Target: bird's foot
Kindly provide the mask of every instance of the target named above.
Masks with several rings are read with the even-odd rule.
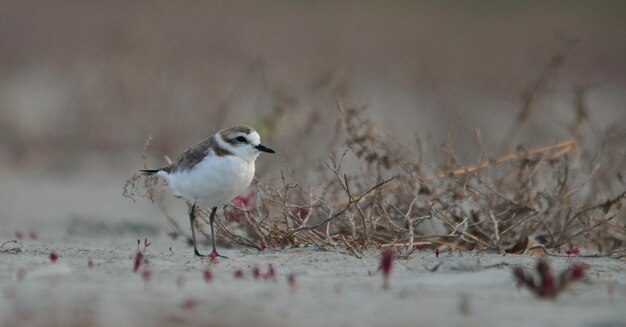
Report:
[[[211,259],[212,260],[216,260],[218,257],[226,259],[227,257],[228,259],[228,257],[218,254],[216,250],[213,250],[209,256]]]

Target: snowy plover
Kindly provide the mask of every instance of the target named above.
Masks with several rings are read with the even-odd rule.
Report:
[[[177,194],[185,198],[193,203],[189,215],[195,256],[204,256],[197,250],[194,226],[195,212],[196,206],[207,208],[211,208],[210,221],[213,251],[212,255],[223,257],[216,252],[214,228],[213,223],[217,208],[228,203],[235,197],[245,191],[252,181],[255,171],[255,161],[260,152],[275,153],[275,151],[260,144],[260,136],[255,130],[246,126],[238,126],[221,130],[212,136],[194,145],[181,154],[175,162],[163,168],[152,170],[140,170],[146,174],[156,174],[164,178],[171,189]]]

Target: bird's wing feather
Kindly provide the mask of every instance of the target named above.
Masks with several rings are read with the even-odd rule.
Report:
[[[213,136],[199,142],[182,153],[174,163],[156,170],[142,170],[142,173],[147,174],[154,174],[159,171],[163,171],[169,174],[179,171],[184,171],[189,170],[204,159],[211,151],[217,156],[228,156],[234,154],[228,150],[221,147],[219,145]]]
[[[215,142],[212,137],[206,139],[199,142],[182,153],[174,164],[168,166],[169,170],[162,169],[168,173],[173,173],[177,171],[184,171],[190,169],[204,159],[209,152],[212,147]]]

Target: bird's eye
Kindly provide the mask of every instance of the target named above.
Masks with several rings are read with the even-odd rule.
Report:
[[[243,143],[247,142],[246,138],[242,136],[238,136],[235,140],[238,142]]]

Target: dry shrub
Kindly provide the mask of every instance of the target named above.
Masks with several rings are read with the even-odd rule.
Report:
[[[320,186],[305,187],[289,180],[283,174],[278,182],[256,182],[256,205],[245,209],[229,205],[223,210],[227,222],[219,222],[217,228],[226,243],[231,241],[260,249],[266,244],[274,248],[292,246],[315,245],[325,249],[342,246],[357,257],[364,248],[394,245],[405,249],[404,255],[410,254],[419,242],[449,246],[474,247],[501,252],[520,252],[526,249],[529,238],[541,241],[546,249],[559,250],[574,245],[593,250],[602,255],[623,254],[626,243],[625,214],[621,206],[624,196],[624,179],[619,179],[617,168],[624,167],[625,158],[615,158],[616,149],[623,148],[625,138],[608,133],[604,146],[588,158],[573,140],[536,148],[518,147],[516,153],[500,157],[491,156],[481,141],[480,132],[475,133],[482,150],[480,164],[468,166],[460,162],[449,143],[443,146],[444,160],[438,164],[422,163],[420,152],[381,132],[373,122],[365,116],[362,106],[349,106],[339,103],[340,118],[337,124],[337,137],[343,144],[325,160],[326,169],[320,172]],[[165,185],[152,177],[145,177],[144,184],[137,183],[142,177],[136,174],[126,185],[124,194],[132,198],[138,195],[159,203]],[[608,171],[597,167],[599,161],[608,166]],[[607,197],[600,200],[599,189]],[[179,228],[174,234],[185,234]]]

